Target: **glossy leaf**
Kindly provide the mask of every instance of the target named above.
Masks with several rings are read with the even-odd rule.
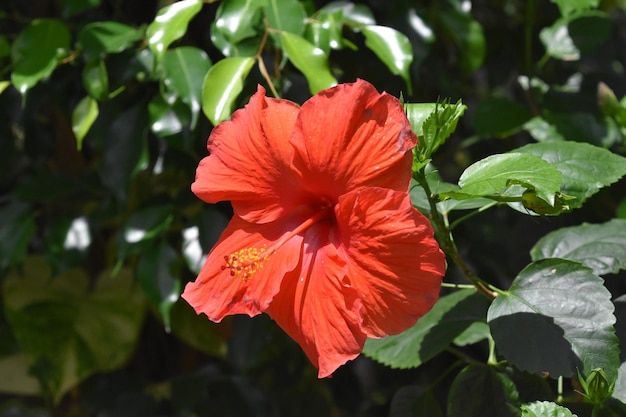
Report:
[[[540,33],[540,38],[546,49],[546,53],[550,56],[554,58],[567,61],[579,59],[581,54],[592,51],[606,41],[610,33],[610,22],[607,17],[603,12],[595,11],[582,11],[563,17],[555,22],[552,26],[543,29]]]
[[[16,89],[23,95],[31,88],[50,75],[61,61],[70,47],[70,32],[63,22],[51,19],[42,19],[32,21],[19,35],[12,45],[12,61],[14,66],[11,76],[11,80]]]
[[[161,137],[165,137],[177,134],[183,131],[183,127],[189,123],[189,117],[186,106],[178,100],[171,104],[166,101],[160,95],[156,95],[148,104],[148,109],[150,121],[150,126],[153,133]]]
[[[475,197],[492,197],[505,196],[508,189],[513,186],[521,188],[532,188],[540,198],[549,204],[554,206],[555,194],[559,192],[562,179],[562,175],[553,165],[536,156],[525,153],[514,152],[512,153],[492,155],[469,166],[462,174],[459,180],[460,190],[448,193],[444,195],[459,199]]]
[[[150,246],[144,252],[137,266],[137,277],[140,285],[143,291],[151,301],[157,305],[165,326],[166,331],[170,332],[171,326],[170,311],[178,299],[181,291],[181,284],[180,280],[181,270],[180,260],[177,253],[165,241],[159,244]]]
[[[374,16],[370,8],[365,4],[360,4],[349,1],[333,1],[323,6],[320,10],[320,12],[331,13],[341,12],[344,22],[346,22],[358,25],[375,25],[376,23]]]
[[[571,208],[580,207],[584,201],[596,193],[603,187],[612,184],[626,174],[626,159],[605,149],[588,144],[568,141],[566,142],[545,142],[527,145],[515,150],[516,153],[530,154],[539,157],[553,165],[562,175],[562,184],[560,191],[565,194],[576,198],[567,202]]]
[[[270,28],[283,32],[288,32],[295,35],[300,36],[304,34],[305,26],[307,15],[303,5],[299,0],[264,0],[267,2],[263,7],[263,13],[268,23]],[[273,37],[280,45],[283,41],[282,36],[276,36],[272,34]]]
[[[361,28],[365,41],[366,46],[376,54],[379,58],[390,70],[393,74],[401,76],[407,85],[408,95],[412,95],[412,85],[410,73],[410,66],[413,60],[413,50],[409,39],[402,33],[392,28],[383,26],[372,25]]]
[[[283,48],[288,58],[293,65],[304,74],[309,84],[309,91],[313,94],[337,84],[336,80],[332,75],[329,69],[327,57],[322,49],[316,47],[305,39],[292,33],[282,32],[281,36]]]
[[[202,109],[213,125],[215,125],[229,118],[234,110],[234,105],[235,101],[243,89],[243,83],[255,61],[254,58],[244,58],[234,57],[220,60],[215,65],[210,68],[203,81],[202,94]]]
[[[44,389],[58,402],[68,390],[94,373],[113,370],[122,364],[132,355],[138,336],[144,313],[143,300],[129,271],[123,270],[114,278],[105,271],[92,286],[86,272],[80,269],[67,270],[58,276],[52,278],[50,268],[42,258],[31,257],[20,272],[15,271],[4,281],[3,292],[6,315],[13,331],[23,350],[40,365],[34,370]]]
[[[429,312],[419,319],[415,325],[401,334],[378,339],[367,339],[363,353],[379,362],[394,368],[409,368],[416,367],[427,361],[445,349],[458,336],[469,327],[472,323],[484,321],[489,302],[485,297],[472,290],[459,290],[441,298]]]
[[[123,246],[124,244],[131,245],[152,240],[169,227],[173,219],[170,205],[154,205],[147,208],[136,211],[125,223],[118,238],[118,242]]]
[[[479,417],[519,417],[519,394],[514,383],[508,375],[491,366],[479,364],[466,366],[455,378],[448,394],[448,416]],[[489,395],[484,395],[485,391],[489,392]]]
[[[568,409],[553,402],[543,401],[537,401],[532,403],[522,405],[521,408],[522,413],[521,417],[578,417]]]
[[[128,48],[143,37],[142,32],[133,27],[113,21],[95,22],[85,25],[78,34],[78,44],[82,48],[87,60],[98,59],[102,58],[104,54],[121,52]]]
[[[84,137],[85,137],[98,116],[98,102],[89,96],[85,96],[76,106],[72,114],[72,130],[76,138],[77,149],[81,150]]]
[[[103,101],[109,99],[109,85],[108,72],[104,60],[93,60],[86,63],[82,73],[83,84],[89,95],[97,100]]]
[[[522,127],[532,116],[530,110],[515,101],[506,98],[496,97],[491,97],[480,101],[473,114],[472,126],[479,135],[508,134]]]
[[[232,0],[221,2],[217,10],[214,25],[214,29],[227,39],[229,43],[237,43],[247,38],[256,36],[258,32],[258,25],[262,28],[261,13],[261,8],[267,5],[267,0]]]
[[[148,45],[152,51],[157,62],[161,60],[170,44],[180,38],[186,33],[188,25],[191,20],[201,9],[203,4],[202,0],[182,0],[160,9],[153,22],[148,26],[146,34],[148,39]]]
[[[219,49],[222,54],[227,57],[255,57],[260,49],[263,41],[263,36],[258,36],[244,39],[237,43],[232,42],[221,32],[216,28],[215,21],[211,25],[211,40],[214,46]]]
[[[595,368],[603,368],[611,382],[616,380],[619,363],[618,341],[613,327],[615,320],[611,295],[603,284],[603,280],[586,267],[577,262],[560,259],[545,259],[531,263],[514,280],[509,290],[496,297],[488,311],[488,322],[499,353],[510,363],[523,370],[535,373],[547,372],[554,378],[561,376],[570,377],[576,375],[577,369],[586,376]]]
[[[592,269],[596,275],[603,275],[611,273],[616,273],[626,268],[626,219],[614,219],[606,223],[600,224],[590,224],[586,223],[581,225],[558,229],[546,235],[539,240],[530,251],[531,256],[534,261],[547,258],[561,258],[579,262]]]
[[[191,47],[180,47],[169,50],[165,55],[162,62],[164,70],[162,82],[166,90],[171,93],[168,97],[169,100],[174,99],[179,99],[184,103],[188,105],[191,111],[191,128],[194,129],[197,123],[198,116],[201,110],[202,92],[202,86],[205,77],[212,64],[205,52],[197,48]]]
[[[305,38],[315,46],[323,50],[325,54],[329,54],[331,50],[342,49],[344,42],[342,31],[343,27],[343,16],[341,10],[333,12],[318,12],[313,20],[309,21],[306,27]]]

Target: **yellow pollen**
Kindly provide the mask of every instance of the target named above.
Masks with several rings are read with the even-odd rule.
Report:
[[[265,244],[262,248],[252,247],[244,248],[227,256],[224,256],[225,263],[221,267],[222,270],[230,269],[229,274],[233,277],[237,277],[244,281],[248,280],[253,275],[262,268],[264,267],[266,261],[273,252],[272,250],[268,251]]]

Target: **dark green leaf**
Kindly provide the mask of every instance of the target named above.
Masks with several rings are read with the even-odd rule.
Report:
[[[71,388],[94,373],[113,370],[125,362],[133,352],[144,313],[143,301],[130,273],[123,269],[115,278],[106,273],[102,274],[91,289],[89,279],[85,271],[78,269],[67,270],[57,277],[51,277],[50,268],[42,258],[32,257],[24,265],[23,270],[11,274],[4,282],[3,291],[6,316],[16,337],[24,351],[35,359],[37,366],[34,371],[42,383],[45,391],[52,395],[56,402]]]
[[[89,95],[97,100],[103,101],[109,99],[109,82],[107,69],[104,60],[94,60],[87,62],[83,70],[82,75],[83,84]]]
[[[294,66],[300,70],[306,78],[309,84],[309,89],[312,94],[315,94],[321,90],[328,88],[338,83],[332,75],[328,66],[328,60],[322,49],[316,47],[305,39],[292,33],[282,32],[281,35],[282,43],[285,53]]]
[[[599,3],[599,0],[550,0],[554,3],[557,4],[560,10],[562,15],[567,15],[573,12],[584,10],[597,7]]]
[[[81,12],[88,9],[94,8],[100,5],[101,0],[61,0],[61,4],[63,5],[63,12],[64,16],[70,16]]]
[[[202,93],[202,109],[214,126],[229,118],[233,111],[234,103],[242,90],[244,81],[255,62],[254,58],[245,57],[247,58],[234,57],[220,60],[213,66],[209,70],[203,82]]]
[[[11,74],[11,80],[16,89],[23,95],[40,81],[48,77],[62,60],[70,47],[70,33],[65,24],[61,21],[50,19],[33,20],[19,35],[13,44],[12,53],[13,70]]]
[[[78,34],[78,42],[84,53],[87,60],[102,59],[104,54],[121,52],[128,48],[143,37],[143,33],[135,28],[111,20],[106,22],[95,22],[85,25]]]
[[[447,417],[518,417],[520,414],[518,402],[519,394],[513,381],[504,373],[490,366],[480,365],[470,365],[463,369],[455,378],[449,391],[447,400],[448,408]]]
[[[179,99],[190,107],[191,111],[191,128],[194,129],[197,123],[197,119],[201,110],[202,90],[202,86],[206,75],[211,66],[211,62],[205,52],[195,47],[180,47],[172,49],[165,54],[162,62],[164,70],[162,82],[168,92],[171,92],[169,99]]]
[[[220,334],[220,327],[225,325],[213,323],[203,315],[198,315],[188,303],[179,298],[177,302],[173,305],[170,313],[171,319],[171,329],[174,334],[184,342],[190,346],[201,351],[217,357],[225,357],[227,352],[226,342]]]
[[[594,194],[601,188],[609,185],[626,175],[626,159],[605,149],[588,144],[568,141],[566,142],[545,142],[527,145],[514,151],[518,153],[531,154],[541,158],[556,167],[562,175],[562,184],[559,190],[564,194],[576,198],[567,202],[571,208],[580,207],[585,200]]]
[[[606,223],[600,224],[587,224],[559,229],[546,235],[537,242],[530,252],[534,261],[546,258],[561,258],[579,262],[592,269],[596,275],[603,275],[611,273],[616,273],[626,268],[626,219],[614,219]]]
[[[150,246],[144,252],[137,266],[137,276],[140,286],[149,299],[157,305],[164,321],[165,329],[169,332],[171,328],[170,312],[174,303],[176,303],[179,297],[181,289],[181,283],[179,278],[181,274],[181,269],[180,260],[177,253],[164,241],[159,244]]]
[[[536,156],[525,153],[514,152],[512,153],[492,155],[469,166],[462,174],[459,180],[460,190],[453,192],[445,193],[445,196],[460,199],[475,197],[489,197],[504,196],[509,188],[522,186],[526,188],[533,188],[539,198],[554,206],[555,194],[559,192],[562,179],[562,175],[553,165]]]
[[[522,413],[522,417],[578,417],[574,414],[572,414],[570,410],[564,407],[552,402],[544,401],[539,401],[531,403],[522,405],[521,408]]]
[[[35,224],[31,210],[31,206],[21,202],[15,202],[0,207],[0,270],[16,264],[20,263],[26,254],[27,246],[31,238],[35,232]]]
[[[379,58],[390,70],[393,74],[401,76],[407,84],[408,94],[412,95],[412,84],[410,74],[410,66],[413,60],[413,51],[412,46],[408,38],[403,34],[393,28],[382,26],[373,25],[360,28],[366,40],[365,45],[374,52]]]
[[[363,350],[364,354],[386,365],[396,368],[406,368],[417,367],[442,351],[459,335],[469,327],[472,323],[485,320],[485,314],[490,302],[484,297],[473,290],[460,290],[442,297],[428,313],[418,320],[415,325],[401,334],[378,339],[368,339]]]
[[[203,4],[202,0],[182,0],[160,9],[154,21],[148,26],[146,34],[148,39],[148,45],[152,51],[157,62],[159,63],[171,43],[180,38],[186,33],[188,25],[191,20],[201,9]]]
[[[33,359],[24,353],[18,353],[0,357],[0,375],[7,376],[0,379],[0,390],[3,394],[24,395],[34,396],[41,395],[41,390],[39,382],[34,376],[30,374],[30,370],[33,366]],[[4,416],[1,411],[0,416]]]
[[[586,376],[595,368],[603,368],[610,381],[615,381],[619,364],[618,343],[613,326],[615,322],[614,307],[610,300],[611,296],[600,278],[589,269],[577,262],[559,259],[547,259],[531,263],[516,277],[508,291],[499,295],[493,302],[488,313],[489,325],[499,353],[511,363],[521,369],[536,373],[547,372],[554,377],[562,376],[571,377],[579,370]]]
[[[89,96],[86,96],[78,103],[73,112],[72,117],[72,130],[76,138],[77,149],[82,150],[82,142],[98,115],[98,102]]]
[[[169,227],[173,219],[171,206],[167,205],[154,205],[147,208],[136,211],[126,222],[121,231],[118,242],[123,245],[125,243],[130,245],[152,240]]]
[[[305,26],[307,15],[303,5],[299,0],[266,0],[267,3],[263,7],[263,13],[268,22],[270,27],[281,32],[288,32],[295,35],[300,36],[304,34]],[[278,36],[272,35],[275,40],[279,43],[283,42],[282,36]]]
[[[221,2],[217,10],[214,29],[218,32],[231,43],[235,44],[247,38],[253,37],[257,35],[258,30],[257,26],[261,25],[261,8],[267,5],[267,0],[232,0]]]
[[[482,27],[470,14],[455,8],[441,13],[440,18],[444,28],[452,38],[456,44],[461,56],[461,67],[466,73],[471,74],[483,65],[486,52],[486,43]]]
[[[183,131],[183,127],[189,123],[189,119],[188,110],[185,105],[179,101],[175,101],[171,104],[166,101],[162,96],[156,95],[148,104],[148,108],[150,120],[151,131],[158,136],[163,137],[174,135]]]
[[[517,102],[505,98],[495,97],[491,97],[481,101],[476,108],[473,116],[472,125],[476,132],[481,135],[490,135],[497,134],[506,135],[522,127],[532,116],[531,111]]]

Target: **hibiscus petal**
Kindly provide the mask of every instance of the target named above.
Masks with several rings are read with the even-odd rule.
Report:
[[[434,305],[439,295],[441,279],[445,271],[445,258],[433,236],[433,230],[428,220],[412,206],[407,193],[378,188],[365,188],[342,196],[335,211],[338,229],[350,260],[347,267],[346,284],[352,285],[362,303],[362,329],[370,337],[379,337],[399,333],[410,327]]]
[[[335,202],[339,195],[359,187],[372,186],[390,188],[400,191],[407,191],[410,181],[412,156],[409,150],[417,144],[417,138],[411,130],[402,105],[395,97],[385,93],[381,94],[367,81],[358,80],[351,84],[342,84],[319,93],[304,103],[300,110],[291,141],[296,149],[294,157],[294,166],[302,178],[303,187],[315,194],[325,195]]]
[[[284,191],[294,189],[291,179],[289,164],[292,158],[293,149],[289,141],[299,109],[297,105],[287,100],[279,100],[265,97],[265,90],[260,86],[244,108],[234,112],[230,121],[223,122],[214,128],[208,140],[208,149],[211,155],[201,160],[196,173],[196,179],[192,186],[192,191],[203,200],[210,203],[231,200],[236,215],[248,221],[262,223],[274,221],[287,211],[299,204],[297,194]]]
[[[329,224],[321,223],[310,228],[305,235],[305,240],[301,265],[284,279],[280,290],[272,302],[267,312],[302,348],[313,364],[319,369],[318,374],[320,378],[329,376],[340,366],[359,355],[365,342],[366,336],[360,329],[359,306],[354,290],[342,283],[346,263],[337,253],[336,247],[328,241]]]
[[[282,243],[276,251],[271,251],[278,241],[291,231],[296,225],[302,222],[302,213],[293,213],[288,217],[274,223],[260,224],[249,223],[235,215],[208,256],[196,281],[187,284],[182,296],[198,313],[205,313],[211,321],[220,322],[226,315],[237,314],[245,314],[253,316],[265,311],[280,288],[282,278],[298,265],[301,252],[302,236],[294,236]]]

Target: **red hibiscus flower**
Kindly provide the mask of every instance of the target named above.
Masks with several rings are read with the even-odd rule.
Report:
[[[230,199],[234,210],[234,217],[209,255],[196,281],[188,284],[182,296],[200,313],[205,313],[212,321],[219,322],[227,315],[268,313],[301,347],[319,371],[319,378],[329,376],[341,365],[359,355],[367,337],[381,337],[401,332],[414,324],[437,301],[445,265],[444,257],[435,240],[430,222],[411,205],[408,192],[411,175],[411,148],[417,144],[399,100],[385,93],[379,94],[371,84],[360,80],[321,91],[300,107],[287,100],[267,98],[262,87],[252,96],[248,105],[234,113],[231,120],[216,126],[208,140],[209,156],[200,162],[192,191],[209,204]]]

